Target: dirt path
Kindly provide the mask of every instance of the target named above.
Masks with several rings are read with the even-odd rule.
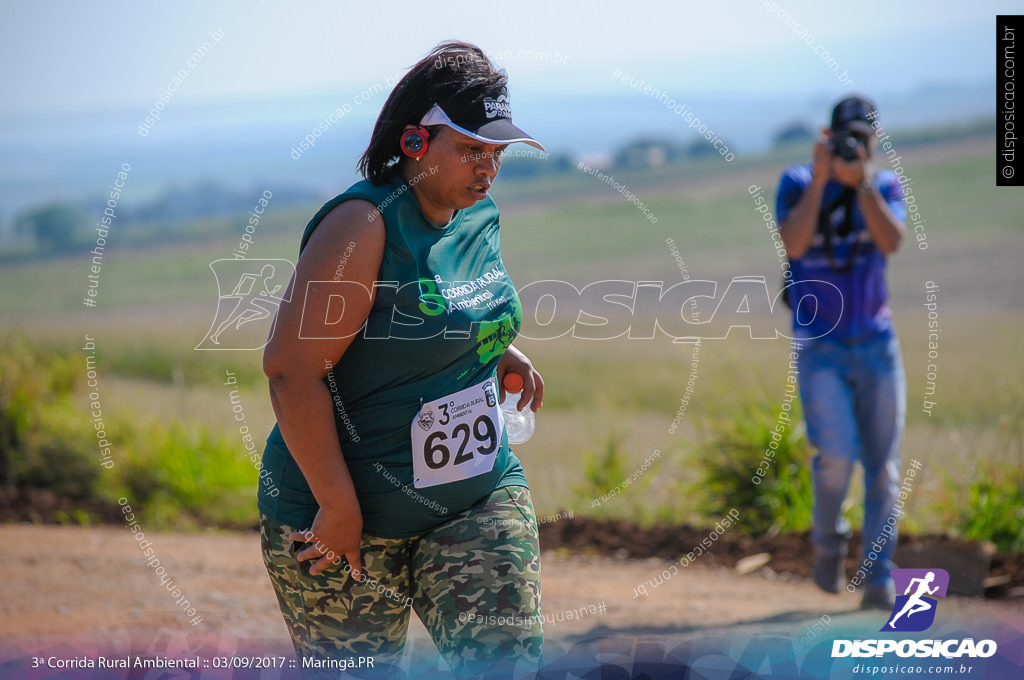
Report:
[[[287,651],[287,635],[261,560],[257,535],[244,533],[147,534],[156,557],[203,620],[195,627],[160,582],[159,576],[145,562],[135,539],[125,530],[117,527],[81,528],[47,526],[11,525],[0,527],[0,637],[7,652],[36,650],[66,643],[83,650],[97,643],[112,653],[170,634],[193,633],[223,646],[225,639],[259,641]],[[544,613],[549,616],[604,603],[605,613],[545,625],[548,639],[568,642],[596,635],[678,636],[696,633],[776,632],[798,637],[823,615],[871,625],[879,614],[858,611],[856,595],[828,596],[801,579],[759,575],[739,576],[726,569],[691,565],[655,588],[648,587],[649,597],[636,597],[636,587],[661,573],[670,564],[662,560],[626,560],[545,553],[543,557]],[[1024,605],[951,597],[943,604],[946,616],[955,612],[966,620],[980,614],[1024,623]],[[430,650],[425,633],[416,621],[412,631],[413,649]]]

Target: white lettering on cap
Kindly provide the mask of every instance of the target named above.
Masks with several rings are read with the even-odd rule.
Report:
[[[511,112],[510,103],[506,95],[500,95],[497,99],[487,98],[483,100],[485,112],[487,118],[493,118],[498,117],[507,118],[511,118]]]

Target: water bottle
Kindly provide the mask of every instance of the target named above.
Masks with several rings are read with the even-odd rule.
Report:
[[[529,403],[522,411],[517,411],[516,406],[520,398],[523,387],[523,379],[519,374],[510,372],[503,377],[503,386],[505,390],[505,397],[500,405],[504,418],[506,430],[510,444],[521,444],[530,439],[535,429],[535,417]]]

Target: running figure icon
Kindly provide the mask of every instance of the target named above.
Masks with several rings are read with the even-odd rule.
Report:
[[[230,296],[224,296],[237,298],[236,306],[228,317],[209,338],[215,344],[219,344],[219,337],[222,332],[233,325],[237,331],[243,324],[269,317],[280,303],[280,298],[275,298],[275,294],[281,289],[280,283],[270,290],[268,282],[274,277],[275,269],[273,265],[267,264],[262,269],[260,274],[248,273],[243,274]],[[263,289],[257,296],[254,292],[257,280],[261,280]]]
[[[277,310],[288,294],[288,285],[295,271],[295,264],[286,259],[246,259],[226,258],[214,260],[209,265],[217,284],[217,304],[212,321],[202,341],[196,346],[195,350],[259,350],[266,346],[273,332],[273,321]]]
[[[925,577],[911,579],[903,595],[910,595],[903,607],[887,624],[890,628],[894,628],[895,621],[905,614],[909,617],[916,613],[932,609],[933,604],[922,597],[926,595],[932,595],[939,590],[938,584],[933,588],[928,588],[935,578],[935,572],[929,571]],[[911,590],[915,587],[918,583],[916,592],[911,595]]]
[[[889,619],[880,630],[886,632],[921,632],[931,627],[937,614],[939,598],[945,598],[949,587],[949,574],[944,568],[898,568],[890,571],[896,591],[895,601],[889,615]]]

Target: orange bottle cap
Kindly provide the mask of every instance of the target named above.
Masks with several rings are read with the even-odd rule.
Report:
[[[524,384],[522,377],[516,373],[510,372],[505,374],[502,382],[506,392],[517,393],[522,391]]]

